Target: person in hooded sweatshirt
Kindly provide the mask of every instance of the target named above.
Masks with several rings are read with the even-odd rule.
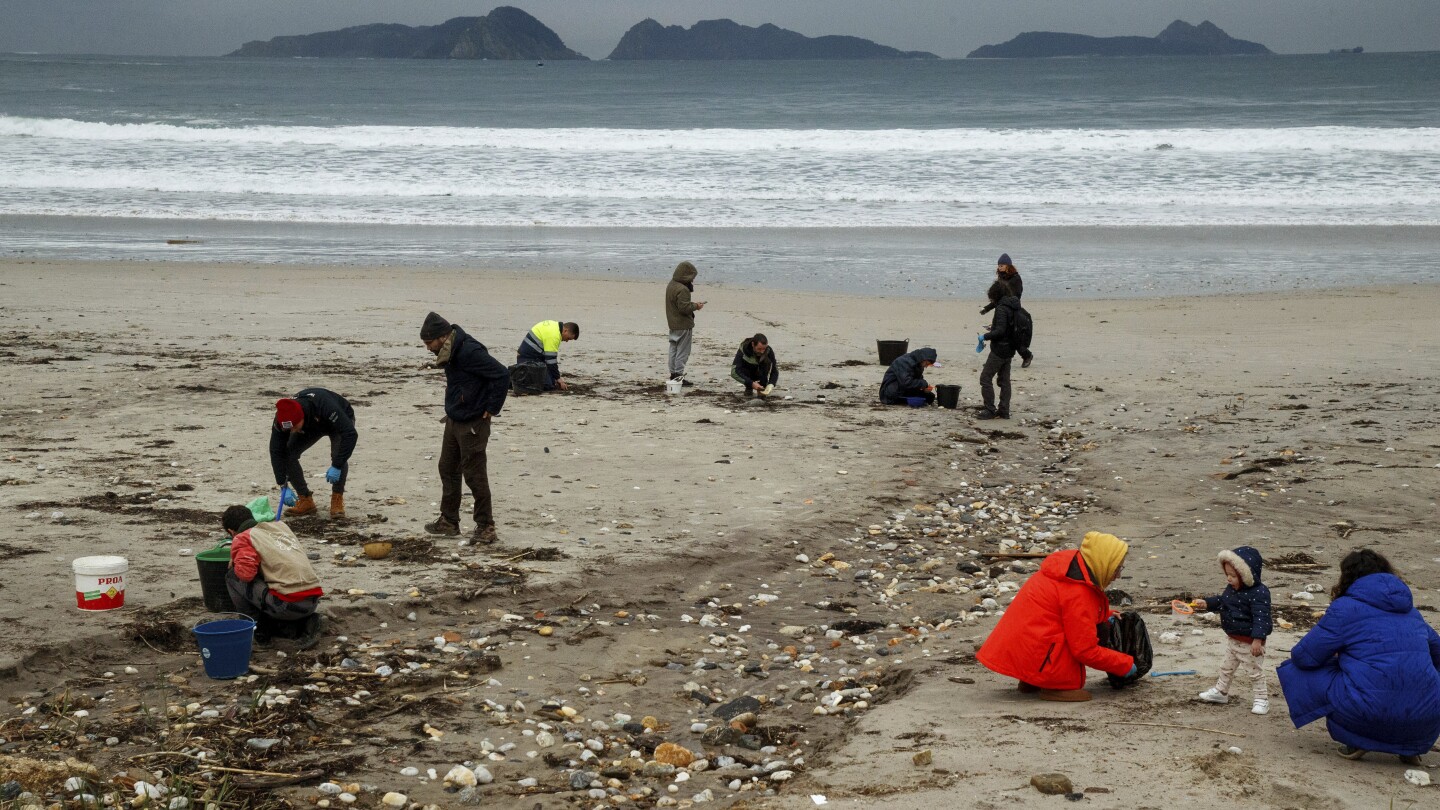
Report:
[[[1406,765],[1421,766],[1421,757],[1440,740],[1440,637],[1415,608],[1411,591],[1396,574],[1386,558],[1371,549],[1357,549],[1341,560],[1339,580],[1331,592],[1332,602],[1317,624],[1291,649],[1291,657],[1278,668],[1278,676],[1296,729],[1324,717],[1330,737],[1340,744],[1339,755],[1358,760],[1371,750],[1397,755]]]
[[[681,379],[684,386],[692,386],[692,382],[683,378],[692,346],[692,337],[695,324],[695,314],[705,306],[705,302],[692,300],[694,282],[698,274],[696,267],[689,261],[683,261],[678,264],[666,289],[665,304],[668,329],[668,362],[669,380]]]
[[[1227,634],[1226,653],[1215,686],[1197,695],[1200,701],[1218,704],[1228,704],[1231,681],[1238,667],[1251,681],[1253,698],[1252,713],[1263,716],[1269,712],[1268,688],[1263,670],[1266,640],[1272,631],[1270,592],[1261,581],[1263,561],[1259,552],[1252,547],[1242,546],[1230,551],[1221,551],[1218,558],[1228,585],[1220,595],[1197,599],[1192,604],[1199,610],[1219,613],[1223,631]]]
[[[434,366],[443,368],[446,378],[444,431],[438,469],[442,487],[439,518],[423,527],[428,533],[451,536],[460,534],[461,478],[473,496],[474,542],[491,545],[498,540],[487,470],[487,450],[492,418],[501,412],[510,386],[509,371],[491,355],[483,344],[435,312],[430,312],[423,322],[420,336],[427,349],[436,355]]]
[[[1019,692],[1035,694],[1042,700],[1073,702],[1090,700],[1092,695],[1084,689],[1087,667],[1126,678],[1138,672],[1133,656],[1100,646],[1097,626],[1118,616],[1110,608],[1105,590],[1122,572],[1129,545],[1113,535],[1093,531],[1086,534],[1079,549],[1060,550],[1045,557],[1038,572],[1027,579],[975,656],[985,668],[1017,680]]]
[[[938,355],[935,349],[927,347],[902,355],[892,362],[883,377],[880,393],[881,403],[893,405],[906,405],[909,397],[923,397],[928,404],[935,401],[934,387],[927,382],[923,375],[926,368],[938,366]]]
[[[1012,344],[1012,322],[1021,303],[1005,281],[998,279],[991,284],[987,294],[994,307],[994,316],[989,331],[981,335],[982,339],[990,344],[990,353],[981,372],[980,383],[983,405],[977,418],[982,419],[1010,419],[1011,387],[1010,367],[1018,349]],[[995,397],[994,382],[998,378],[1000,393],[998,404]]]

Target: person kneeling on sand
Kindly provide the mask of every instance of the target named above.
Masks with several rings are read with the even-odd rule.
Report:
[[[1075,702],[1091,700],[1091,694],[1085,690],[1086,666],[1125,678],[1137,672],[1133,656],[1100,646],[1097,625],[1115,619],[1104,590],[1120,575],[1129,546],[1115,536],[1093,531],[1086,534],[1079,550],[1064,550],[1047,555],[1038,571],[1025,582],[977,653],[979,663],[997,673],[1018,679],[1020,692],[1035,693],[1043,700]]]
[[[222,526],[231,539],[231,563],[226,575],[227,589],[236,610],[256,621],[255,641],[266,642],[273,636],[300,639],[301,648],[313,647],[318,640],[320,618],[317,612],[318,601],[323,594],[319,580],[299,540],[284,522],[256,522],[249,507],[237,504],[227,508],[222,516]]]
[[[880,399],[883,404],[896,405],[905,405],[910,397],[924,398],[927,404],[935,402],[934,387],[927,382],[923,375],[926,368],[939,367],[938,355],[935,349],[927,347],[902,355],[893,361],[884,375],[880,391]]]
[[[1315,626],[1291,649],[1291,657],[1278,668],[1278,676],[1296,729],[1324,717],[1330,737],[1340,743],[1339,755],[1356,761],[1372,750],[1397,755],[1404,764],[1422,766],[1421,758],[1440,738],[1440,637],[1415,608],[1411,590],[1395,573],[1387,559],[1371,549],[1357,549],[1341,559],[1339,580],[1330,593],[1333,601]]]
[[[536,324],[526,335],[517,352],[517,365],[534,365],[543,366],[545,370],[544,390],[567,390],[568,386],[561,375],[558,362],[558,353],[562,343],[577,340],[581,331],[577,323],[548,320]]]
[[[742,342],[732,362],[732,378],[743,386],[747,396],[769,396],[778,382],[778,365],[775,354],[764,334],[758,333]]]

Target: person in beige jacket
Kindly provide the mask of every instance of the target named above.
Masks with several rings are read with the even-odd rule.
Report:
[[[668,363],[669,379],[683,379],[692,345],[692,335],[695,322],[695,313],[704,308],[705,302],[692,300],[693,283],[699,272],[690,261],[682,261],[677,265],[665,294],[665,300],[669,347]],[[688,380],[684,380],[683,385],[688,386],[693,384]]]
[[[245,506],[230,506],[222,516],[222,526],[231,539],[231,564],[226,576],[227,589],[236,611],[256,620],[255,641],[264,642],[275,636],[300,639],[302,648],[312,647],[318,640],[320,618],[317,612],[318,602],[323,593],[319,580],[298,537],[284,522],[256,522],[250,509]]]

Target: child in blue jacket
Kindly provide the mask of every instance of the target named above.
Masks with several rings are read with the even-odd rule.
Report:
[[[1253,694],[1252,714],[1265,715],[1269,710],[1268,689],[1263,670],[1266,637],[1272,632],[1270,591],[1260,582],[1263,561],[1259,552],[1252,547],[1245,546],[1229,551],[1221,551],[1218,558],[1228,583],[1223,594],[1194,601],[1196,609],[1219,613],[1223,630],[1227,635],[1225,659],[1215,686],[1199,694],[1199,700],[1210,703],[1224,704],[1229,702],[1229,689],[1233,675],[1238,668],[1251,679]]]

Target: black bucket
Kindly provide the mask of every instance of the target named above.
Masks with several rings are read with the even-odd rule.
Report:
[[[880,364],[887,366],[908,352],[908,339],[903,341],[887,340],[877,340],[877,347]]]
[[[234,612],[235,608],[229,594],[226,582],[226,574],[230,565],[230,549],[224,545],[201,552],[196,555],[196,559],[202,591],[203,602],[208,611],[214,613],[225,613]]]
[[[942,408],[954,409],[958,407],[961,385],[940,384],[935,386],[936,401]]]

